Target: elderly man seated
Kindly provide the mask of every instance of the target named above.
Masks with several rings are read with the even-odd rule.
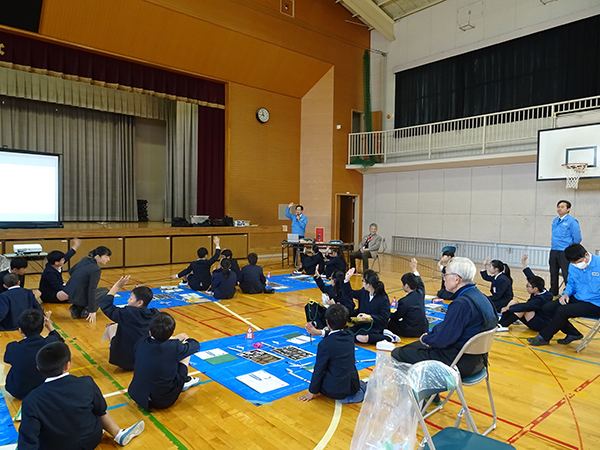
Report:
[[[366,271],[368,268],[368,258],[376,258],[382,242],[382,237],[376,234],[378,227],[376,223],[371,223],[369,227],[370,233],[363,238],[359,245],[358,249],[350,254],[350,264],[352,268],[356,268],[356,259],[361,258],[363,262],[362,271]]]

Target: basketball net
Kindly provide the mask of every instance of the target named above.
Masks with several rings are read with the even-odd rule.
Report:
[[[582,174],[585,173],[588,163],[572,163],[568,164],[562,164],[566,171],[566,189],[577,189],[579,180]]]

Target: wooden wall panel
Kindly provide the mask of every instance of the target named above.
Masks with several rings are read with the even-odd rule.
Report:
[[[286,239],[288,233],[283,232],[279,235],[275,234],[253,234],[249,235],[249,247],[250,251],[258,254],[259,255],[275,255],[277,258],[281,253],[281,242]],[[264,262],[260,263],[264,265]]]
[[[227,249],[231,250],[233,254],[233,258],[238,258],[242,259],[247,257],[248,251],[248,234],[241,234],[239,235],[226,235],[220,236],[220,246],[221,250]],[[214,243],[212,246],[213,252],[215,251]]]
[[[306,237],[315,238],[315,227],[324,227],[324,238],[327,242],[331,237],[332,195],[331,181],[332,177],[332,156],[334,124],[333,120],[334,68],[330,70],[302,99],[301,154],[300,203],[304,206],[308,221],[306,232]]]
[[[226,157],[225,213],[237,220],[251,220],[253,224],[266,225],[283,224],[278,219],[278,204],[285,204],[299,200],[300,134],[301,101],[292,97],[275,94],[231,83],[229,89],[229,106],[227,110],[228,123],[227,130],[229,144]],[[270,120],[264,124],[259,123],[254,116],[258,107],[266,107],[270,112]]]
[[[167,264],[171,262],[171,237],[141,237],[139,238],[125,238],[125,267]]]
[[[88,255],[90,251],[99,246],[104,246],[109,248],[112,252],[109,263],[100,268],[106,268],[123,267],[124,263],[124,253],[123,238],[92,238],[90,239],[81,239],[81,244],[75,256],[69,262],[71,268],[75,264],[82,258]],[[72,245],[71,241],[69,245]]]
[[[197,250],[201,247],[205,247],[210,253],[212,246],[212,236],[176,236],[172,238],[172,263],[188,263],[197,259]]]

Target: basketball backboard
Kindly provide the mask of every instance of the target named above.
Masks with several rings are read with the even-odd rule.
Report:
[[[539,130],[538,135],[537,181],[554,180],[566,180],[566,170],[563,164],[584,163],[589,164],[581,178],[600,178],[599,156],[600,140],[600,124],[590,124],[545,130]]]

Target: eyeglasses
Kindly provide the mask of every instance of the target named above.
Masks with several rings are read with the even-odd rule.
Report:
[[[444,278],[449,275],[454,275],[462,279],[463,278],[459,275],[458,274],[449,272],[450,273],[445,273],[443,276]]]

